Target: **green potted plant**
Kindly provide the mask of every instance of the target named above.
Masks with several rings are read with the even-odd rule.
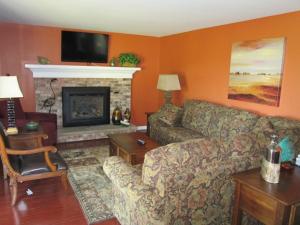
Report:
[[[135,54],[131,53],[121,53],[119,56],[119,63],[121,66],[128,67],[136,67],[140,62],[140,60]]]

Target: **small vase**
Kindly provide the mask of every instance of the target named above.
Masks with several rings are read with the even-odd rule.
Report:
[[[120,123],[122,119],[122,113],[119,107],[116,107],[113,112],[112,115],[112,121],[114,125],[119,125],[122,123]]]
[[[131,114],[130,110],[128,109],[130,108],[126,108],[126,109],[123,115],[124,115],[124,120],[127,120],[125,121],[130,122]]]

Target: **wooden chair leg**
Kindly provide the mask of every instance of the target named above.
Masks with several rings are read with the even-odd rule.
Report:
[[[12,198],[11,203],[12,206],[14,206],[16,202],[17,196],[17,184],[18,186],[16,179],[14,178],[10,178],[10,186]]]
[[[9,186],[11,187],[13,184],[13,180],[14,178],[13,177],[9,177]]]
[[[61,180],[64,188],[66,190],[68,190],[68,185],[69,187],[67,174],[66,172],[65,174],[61,176]]]
[[[3,176],[6,181],[7,178],[7,170],[5,165],[3,165]]]

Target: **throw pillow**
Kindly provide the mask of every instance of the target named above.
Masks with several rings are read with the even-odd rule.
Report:
[[[280,141],[278,145],[279,145],[282,151],[281,152],[281,162],[293,161],[295,155],[294,154],[294,147],[292,142],[289,137],[285,137]]]
[[[294,152],[297,154],[299,154],[300,150],[300,129],[298,128],[277,128],[276,131],[277,135],[278,133],[279,140],[286,138],[284,137],[289,137],[289,139],[293,145],[294,149]]]
[[[181,124],[181,120],[183,113],[183,109],[174,105],[168,104],[161,109],[161,110],[159,114],[159,120],[161,121],[168,126],[180,126]]]

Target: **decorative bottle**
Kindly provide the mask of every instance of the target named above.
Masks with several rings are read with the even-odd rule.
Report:
[[[280,171],[280,159],[281,149],[278,145],[278,136],[274,134],[271,137],[271,142],[267,147],[266,153],[264,158],[263,159],[261,169],[261,174],[264,180],[270,183],[279,183]]]
[[[112,114],[112,121],[114,125],[119,125],[122,123],[120,123],[122,119],[122,113],[119,107],[117,106],[114,110]]]
[[[126,109],[124,113],[124,121],[129,122],[131,117],[131,114],[129,108],[126,108]]]

